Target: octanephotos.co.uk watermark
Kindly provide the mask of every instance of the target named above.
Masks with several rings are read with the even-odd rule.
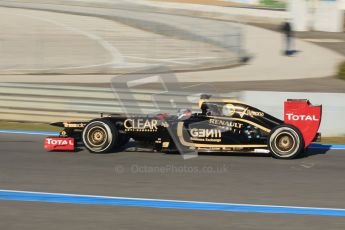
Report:
[[[122,174],[126,173],[135,174],[223,174],[229,172],[230,165],[224,164],[213,166],[201,166],[179,165],[174,164],[158,165],[148,165],[142,164],[123,165],[119,164],[114,167],[115,174]]]

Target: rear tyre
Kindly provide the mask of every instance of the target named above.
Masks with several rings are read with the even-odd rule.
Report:
[[[118,132],[114,124],[111,122],[107,120],[101,119],[96,119],[92,121],[84,128],[82,135],[83,142],[86,147],[90,152],[95,153],[106,153],[112,150],[117,142],[118,142]]]
[[[269,149],[271,153],[274,158],[283,159],[292,159],[297,157],[304,149],[304,141],[302,135],[298,129],[292,126],[288,125],[280,125],[271,131],[269,138],[269,144],[268,142]]]

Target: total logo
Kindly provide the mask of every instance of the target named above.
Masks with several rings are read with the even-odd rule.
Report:
[[[299,121],[319,121],[319,119],[314,115],[296,115],[291,113],[287,113],[288,120]]]
[[[74,145],[74,143],[72,139],[67,140],[63,139],[55,139],[47,138],[46,141],[48,145]]]

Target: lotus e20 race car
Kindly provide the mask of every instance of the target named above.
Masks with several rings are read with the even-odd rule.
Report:
[[[115,114],[95,119],[88,122],[57,122],[50,125],[64,128],[59,137],[46,137],[45,142],[45,149],[49,151],[72,151],[76,149],[77,143],[82,143],[91,153],[104,153],[122,150],[131,139],[131,143],[144,143],[155,151],[168,152],[176,151],[219,152],[270,153],[273,157],[281,159],[289,159],[297,157],[314,141],[320,140],[321,135],[318,131],[321,120],[322,106],[314,106],[307,100],[295,100],[289,99],[284,102],[284,121],[274,117],[250,105],[234,100],[213,100],[209,98],[199,100],[200,113],[193,113],[187,109],[182,113],[175,115],[162,114],[145,116],[141,115],[134,116]]]

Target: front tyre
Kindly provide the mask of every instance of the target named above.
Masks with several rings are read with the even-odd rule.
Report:
[[[90,152],[95,153],[106,153],[113,149],[118,139],[118,133],[114,124],[111,122],[107,120],[101,119],[97,119],[92,121],[84,128],[82,135],[83,142],[86,147]]]
[[[269,141],[268,145],[271,153],[273,157],[280,159],[289,159],[296,158],[302,151],[303,153],[304,145],[304,141],[302,135],[298,129],[292,126],[288,125],[280,125],[271,131],[271,133],[269,137]]]

